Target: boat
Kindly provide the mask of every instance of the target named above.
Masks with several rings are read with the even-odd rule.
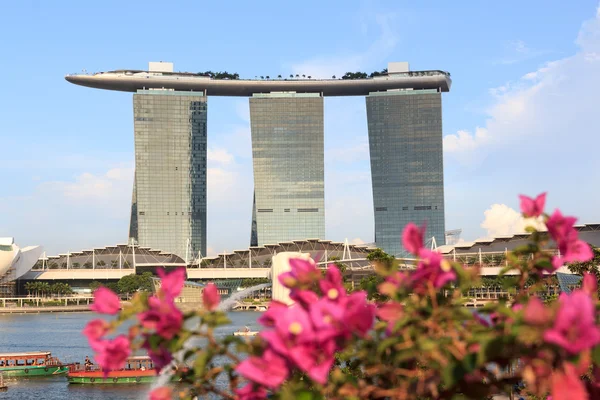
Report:
[[[257,331],[252,331],[247,327],[246,326],[244,330],[240,329],[232,334],[235,336],[254,336],[258,335],[259,332]]]
[[[68,371],[68,365],[64,364],[57,358],[52,356],[51,352],[43,351],[37,352],[5,353],[0,353],[0,372],[6,377],[30,377],[49,376],[63,374]]]
[[[69,384],[122,384],[153,383],[158,372],[155,368],[151,359],[147,356],[135,356],[127,358],[123,369],[109,371],[106,377],[102,368],[87,361],[84,364],[78,363],[71,365],[67,374]]]

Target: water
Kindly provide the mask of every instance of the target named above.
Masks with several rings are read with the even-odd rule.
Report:
[[[89,349],[86,338],[80,332],[89,320],[97,318],[95,313],[53,313],[50,314],[0,315],[0,352],[39,351],[50,351],[63,362],[82,362],[86,356],[93,357],[93,352]],[[0,399],[46,399],[50,400],[69,399],[94,399],[111,400],[124,399],[128,400],[147,399],[150,385],[69,385],[65,376],[58,377],[20,379],[12,378],[5,380],[9,387],[7,392],[0,392]],[[232,322],[229,326],[217,328],[216,336],[225,336],[247,325],[253,330],[259,330],[256,320],[261,314],[254,312],[233,312],[228,314]]]

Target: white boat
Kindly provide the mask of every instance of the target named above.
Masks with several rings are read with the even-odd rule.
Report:
[[[257,331],[252,331],[247,327],[246,326],[244,330],[241,329],[233,333],[234,336],[254,336],[258,335],[259,332]]]

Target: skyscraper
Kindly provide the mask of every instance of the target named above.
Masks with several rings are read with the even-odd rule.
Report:
[[[207,105],[206,98],[202,92],[182,92],[170,90],[138,90],[134,97],[135,166],[136,165],[130,234],[143,247],[149,247],[173,253],[183,258],[197,256],[199,251],[206,256],[206,199]]]
[[[375,244],[388,253],[397,256],[403,255],[401,236],[404,226],[410,222],[427,224],[426,241],[434,237],[437,245],[443,245],[445,239],[442,130],[441,92],[434,89],[424,90],[405,90],[370,93],[366,98],[374,207],[375,211]]]
[[[256,238],[254,245],[262,245],[297,239],[325,237],[324,201],[324,148],[323,99],[320,94],[306,93],[273,93],[269,94],[254,94],[250,101],[250,109],[255,195],[251,238]]]

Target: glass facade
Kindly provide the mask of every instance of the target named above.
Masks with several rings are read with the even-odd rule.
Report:
[[[139,90],[134,96],[135,168],[136,166],[130,235],[138,240],[139,246],[162,250],[175,254],[185,259],[186,253],[191,258],[201,253],[206,256],[206,189],[207,123],[207,106],[206,97],[200,92],[181,92],[166,90]]]
[[[285,241],[325,237],[324,200],[324,133],[323,98],[318,94],[272,93],[274,94],[255,94],[250,100],[250,112],[255,193],[251,239],[257,240],[253,245],[273,244]]]
[[[401,239],[402,231],[406,223],[427,224],[426,240],[430,241],[433,236],[438,246],[443,245],[445,240],[442,127],[441,93],[434,90],[408,90],[371,93],[366,99],[374,206],[375,216],[375,244],[389,254],[399,256],[407,255],[402,248]]]

